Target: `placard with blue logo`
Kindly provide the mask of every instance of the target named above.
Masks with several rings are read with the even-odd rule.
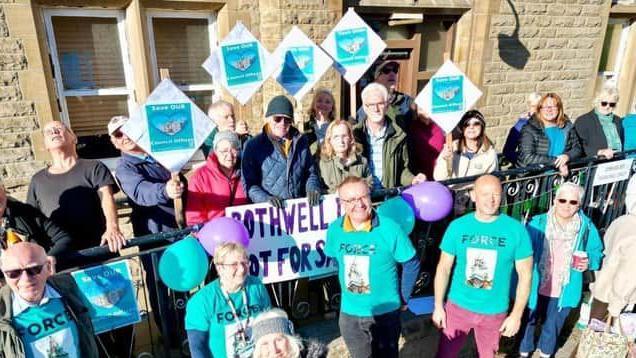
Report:
[[[86,301],[90,303],[89,311],[96,335],[105,332],[121,327],[137,323],[141,320],[128,260],[123,260],[73,272],[72,275]]]

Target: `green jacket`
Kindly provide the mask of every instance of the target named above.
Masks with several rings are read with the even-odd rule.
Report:
[[[320,173],[321,178],[329,193],[335,193],[338,186],[347,176],[356,176],[365,179],[371,187],[372,179],[367,160],[359,154],[355,154],[355,157],[350,160],[348,164],[343,164],[340,159],[334,156],[330,159],[322,158],[319,163]]]
[[[399,125],[396,125],[389,117],[385,116],[387,126],[383,148],[383,168],[382,183],[385,188],[389,188],[410,185],[415,175],[409,169],[409,158],[406,134]],[[366,125],[366,120],[357,124],[354,128],[354,135],[356,142],[362,145],[363,149],[363,156],[370,162],[370,148]]]
[[[62,301],[77,325],[79,340],[80,356],[83,358],[97,358],[99,355],[93,328],[88,309],[80,297],[78,289],[73,279],[68,275],[60,275],[48,279],[47,283],[53,287],[62,297]],[[6,285],[0,289],[0,358],[23,358],[26,356],[24,346],[16,330],[11,324],[13,314],[12,307],[12,292],[9,286]]]

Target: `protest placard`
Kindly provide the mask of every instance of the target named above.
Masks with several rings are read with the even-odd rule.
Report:
[[[284,88],[297,100],[301,100],[304,95],[319,81],[321,77],[331,66],[333,62],[329,56],[297,27],[295,25],[279,45],[273,54],[282,65],[275,70],[273,75],[281,85]]]
[[[172,172],[179,172],[215,127],[214,123],[182,92],[178,89],[176,85],[168,79],[164,79],[153,91],[139,111],[132,111],[130,120],[120,130],[164,167]]]
[[[272,283],[307,277],[313,277],[325,275],[336,272],[337,267],[334,261],[324,254],[327,226],[341,214],[341,208],[335,195],[325,195],[318,206],[311,207],[305,198],[301,199],[291,199],[285,201],[285,208],[279,209],[273,207],[267,203],[230,207],[226,208],[225,215],[233,218],[243,223],[247,229],[250,237],[248,249],[250,264],[250,274],[260,277],[264,283]]]
[[[386,47],[386,44],[381,39],[351,7],[327,36],[321,46],[334,60],[334,66],[349,84],[355,84],[373,63]]]
[[[420,93],[415,99],[415,103],[427,113],[435,123],[447,133],[451,132],[459,122],[463,114],[473,106],[481,97],[482,93],[470,80],[451,60],[445,62],[441,68],[433,75],[431,79]]]
[[[72,272],[72,276],[76,282],[82,295],[90,303],[89,312],[96,334],[109,331],[117,328],[140,322],[141,318],[139,312],[128,261],[123,260]]]
[[[629,179],[634,159],[635,158],[631,158],[607,163],[602,163],[597,165],[593,181],[593,186],[597,186]]]
[[[230,32],[221,42],[218,47],[204,62],[202,66],[212,77],[214,81],[223,85],[241,104],[245,104],[277,67],[280,65],[242,23],[238,21]]]

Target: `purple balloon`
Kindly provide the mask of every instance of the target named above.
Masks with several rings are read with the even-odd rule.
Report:
[[[449,189],[444,185],[434,181],[426,181],[419,184],[411,186],[402,192],[403,199],[412,207],[417,217],[422,220],[428,222],[433,222],[438,221],[446,217],[451,211],[453,207],[453,198]]]
[[[219,245],[223,243],[231,242],[239,244],[246,248],[249,246],[249,233],[242,223],[232,218],[224,217],[220,217],[207,222],[203,227],[196,235],[199,240],[206,251],[210,256],[214,255],[215,248]]]

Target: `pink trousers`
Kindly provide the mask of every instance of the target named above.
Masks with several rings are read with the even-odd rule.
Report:
[[[453,358],[457,357],[471,329],[474,330],[474,334],[479,356],[481,358],[493,358],[498,349],[500,336],[499,330],[503,322],[507,316],[505,312],[500,314],[490,315],[480,314],[466,310],[448,301],[445,306],[446,318],[446,328],[444,329],[440,338],[437,356],[439,358]]]

